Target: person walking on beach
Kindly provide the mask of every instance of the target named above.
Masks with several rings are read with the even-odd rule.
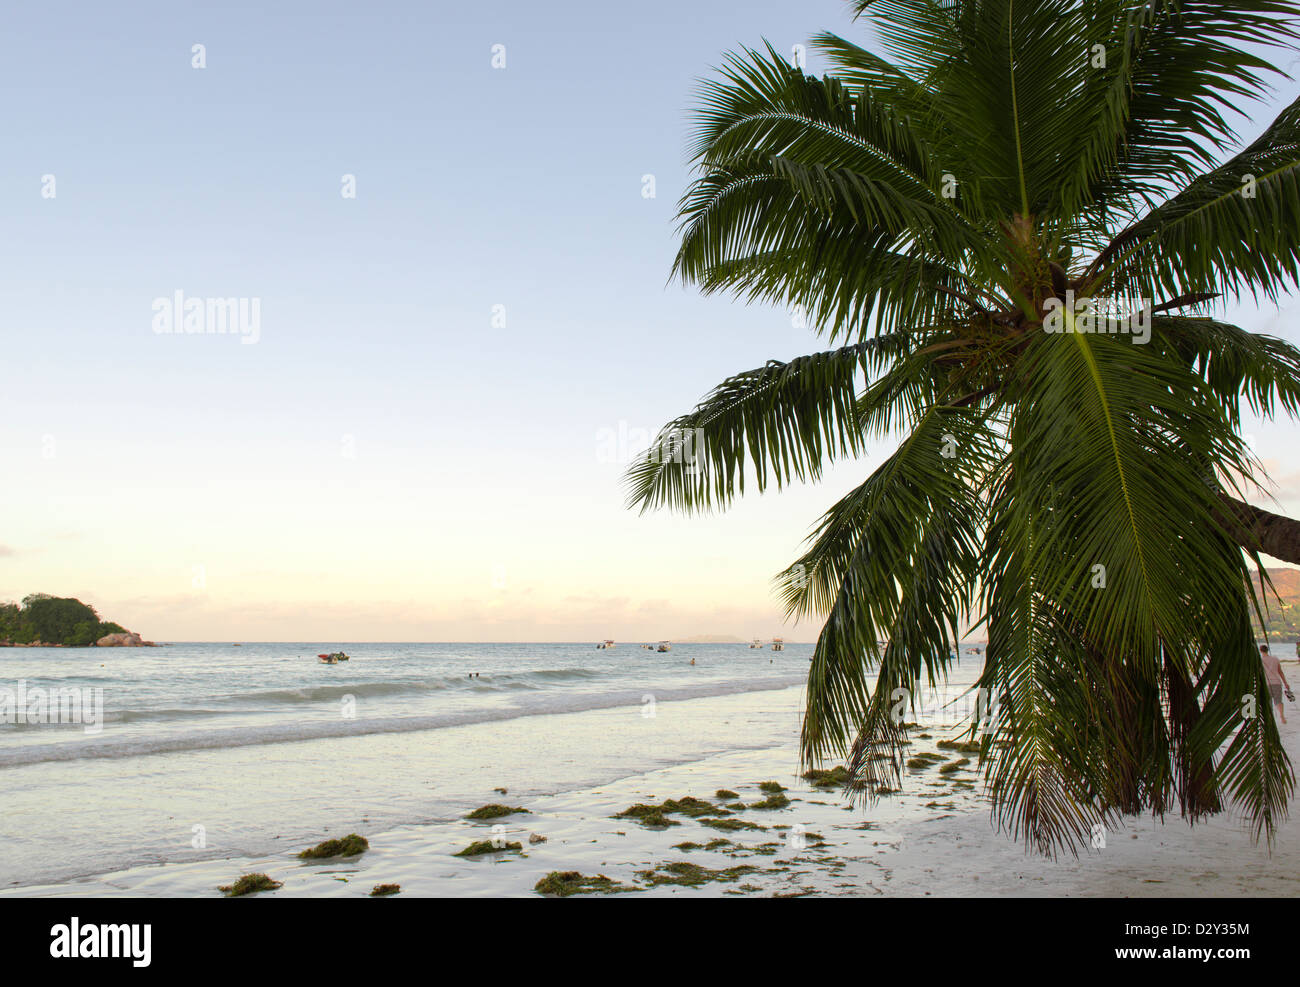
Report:
[[[1286,724],[1283,706],[1283,691],[1284,685],[1287,694],[1287,698],[1292,699],[1293,695],[1281,667],[1280,659],[1271,654],[1267,645],[1260,645],[1261,661],[1265,671],[1271,700],[1276,710],[1281,723]]]

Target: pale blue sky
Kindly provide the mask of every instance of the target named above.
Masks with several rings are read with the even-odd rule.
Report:
[[[823,487],[761,498],[720,519],[637,518],[622,509],[622,464],[600,454],[601,429],[655,429],[732,372],[824,347],[784,311],[707,298],[666,282],[674,249],[672,214],[684,186],[691,92],[726,50],[768,39],[783,52],[823,28],[868,40],[839,0],[664,3],[167,3],[21,5],[7,12],[0,52],[6,138],[0,173],[6,232],[0,247],[5,377],[0,452],[10,472],[0,497],[0,599],[36,590],[77,595],[155,638],[559,639],[783,632],[768,578],[791,559],[811,523],[870,463],[834,470]],[[154,297],[186,294],[261,298],[261,340],[249,346],[230,336],[159,336],[150,330]],[[1255,429],[1294,511],[1300,504],[1290,425]],[[1249,308],[1236,318],[1295,340],[1292,318]],[[194,43],[206,45],[207,68],[190,68]],[[357,198],[340,196],[342,175],[356,175]],[[507,68],[492,69],[492,45],[506,45]],[[505,305],[506,327],[491,327],[492,306]],[[55,175],[57,197],[40,196],[45,174]],[[656,198],[641,196],[644,174],[655,175]]]

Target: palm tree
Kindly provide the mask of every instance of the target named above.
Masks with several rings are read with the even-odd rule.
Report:
[[[810,669],[800,749],[806,763],[846,756],[854,791],[899,789],[906,728],[892,698],[944,680],[961,624],[975,614],[987,632],[982,715],[971,722],[997,824],[1042,853],[1072,852],[1121,814],[1178,812],[1191,822],[1235,803],[1270,842],[1295,782],[1269,707],[1251,624],[1264,605],[1249,579],[1263,552],[1300,563],[1300,524],[1248,505],[1240,497],[1263,473],[1239,436],[1242,402],[1266,416],[1300,411],[1300,351],[1213,318],[1206,307],[1217,298],[1277,294],[1295,281],[1300,250],[1300,104],[1290,105],[1255,142],[1241,148],[1225,114],[1266,94],[1276,68],[1254,51],[1295,46],[1297,6],[1287,2],[1084,0],[857,0],[855,14],[869,14],[885,58],[830,33],[813,40],[835,69],[820,79],[803,74],[770,47],[733,54],[703,90],[694,154],[699,173],[680,202],[681,242],[673,274],[703,290],[800,308],[837,349],[738,373],[669,425],[627,475],[632,507],[720,510],[746,488],[817,479],[825,463],[865,453],[869,439],[897,435],[898,448],[820,519],[804,555],[777,578],[789,617],[823,620]],[[1115,332],[1088,332],[1102,299],[1123,317]]]

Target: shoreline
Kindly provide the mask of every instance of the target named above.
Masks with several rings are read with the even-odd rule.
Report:
[[[969,766],[940,776],[938,768],[910,772],[902,793],[861,808],[849,808],[840,789],[820,790],[798,776],[793,743],[750,750],[730,750],[624,776],[612,782],[541,795],[501,793],[485,778],[481,803],[499,802],[531,810],[482,823],[456,819],[357,831],[368,838],[371,849],[357,857],[306,862],[294,855],[317,841],[344,836],[349,829],[332,828],[276,853],[137,866],[78,880],[4,888],[3,896],[212,897],[243,874],[263,871],[284,885],[272,897],[351,897],[367,895],[374,884],[400,883],[402,896],[538,896],[533,885],[555,870],[607,876],[625,894],[657,896],[788,895],[1245,897],[1290,896],[1300,892],[1300,827],[1293,818],[1279,826],[1271,859],[1263,845],[1252,845],[1243,825],[1226,813],[1191,827],[1179,820],[1127,819],[1120,831],[1107,834],[1106,846],[1053,861],[1027,854],[1021,845],[996,832]],[[678,824],[654,829],[615,815],[631,806],[690,796],[722,806],[717,790],[728,790],[749,807],[724,818],[763,828],[718,831],[680,812],[668,816]],[[454,856],[472,843],[495,836],[521,849],[466,858]],[[776,810],[751,807],[766,796],[757,786],[771,779],[785,787],[790,806]],[[929,740],[915,739],[913,753],[932,752],[949,731],[931,727]],[[1284,743],[1295,758],[1297,717],[1283,728]],[[670,882],[698,878],[707,875],[697,887]],[[936,751],[952,764],[957,752]],[[533,832],[547,840],[530,844]]]

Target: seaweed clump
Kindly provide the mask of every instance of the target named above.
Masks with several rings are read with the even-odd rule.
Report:
[[[264,873],[250,873],[242,876],[231,885],[221,886],[217,889],[224,893],[226,897],[236,897],[264,891],[272,891],[282,887],[283,883],[274,880]]]
[[[644,826],[651,827],[664,827],[681,824],[669,818],[669,814],[683,814],[695,818],[712,815],[728,815],[728,812],[704,800],[687,796],[680,799],[669,799],[658,805],[643,803],[636,804],[616,814],[613,818],[634,818]]]
[[[522,851],[522,844],[518,842],[505,842],[498,846],[491,840],[474,841],[453,856],[464,857],[470,857],[499,852]]]
[[[668,799],[663,803],[662,808],[664,812],[685,814],[694,818],[718,813],[717,807],[707,801],[687,796],[678,800]]]
[[[650,886],[673,885],[689,887],[697,887],[710,882],[733,883],[742,876],[756,872],[758,868],[748,865],[741,865],[720,870],[714,870],[684,861],[678,861],[663,865],[659,868],[637,872]]]
[[[767,827],[743,819],[723,818],[703,818],[699,820],[700,824],[715,829],[725,831],[754,830],[766,830]]]
[[[928,752],[923,752],[907,760],[906,764],[907,768],[922,770],[926,769],[944,760],[944,756]]]
[[[689,841],[677,844],[673,848],[685,851],[698,850],[720,850],[734,845],[732,841],[724,838],[716,838],[705,844]]]
[[[651,828],[665,828],[669,826],[680,825],[678,821],[672,819],[665,815],[663,807],[644,803],[638,803],[616,814],[613,818],[632,818],[642,825]]]
[[[840,765],[829,769],[814,769],[804,772],[802,778],[810,782],[813,787],[827,789],[837,787],[842,787],[848,784],[851,778],[850,772],[844,766]]]
[[[539,894],[563,897],[579,894],[610,894],[636,890],[633,887],[621,884],[603,875],[588,876],[576,871],[552,871],[534,885],[534,890]]]
[[[399,893],[401,889],[400,884],[393,883],[376,885],[368,895],[372,897],[378,897],[387,896]]]
[[[508,815],[522,813],[526,814],[530,811],[522,807],[511,807],[494,803],[482,806],[467,814],[464,818],[471,820],[484,820],[497,818]]]
[[[318,859],[336,857],[349,857],[358,855],[369,849],[369,844],[365,837],[352,833],[341,839],[326,840],[314,847],[300,852],[297,857],[304,859]]]
[[[787,808],[790,804],[790,799],[782,793],[773,793],[763,800],[749,805],[750,809],[770,810]]]

